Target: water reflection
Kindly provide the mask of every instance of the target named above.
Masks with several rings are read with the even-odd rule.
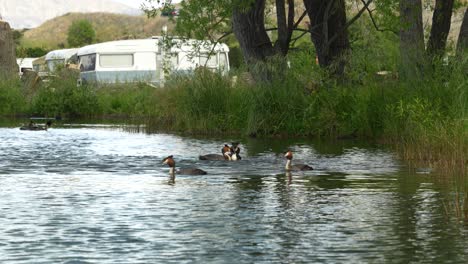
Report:
[[[170,263],[193,262],[259,263],[370,262],[443,262],[464,263],[468,254],[467,230],[445,214],[444,200],[452,191],[449,184],[439,182],[430,175],[409,174],[392,153],[379,147],[357,142],[326,143],[306,140],[274,140],[222,138],[192,138],[166,134],[130,133],[122,128],[81,126],[70,128],[57,127],[46,132],[24,132],[11,128],[0,128],[0,247],[0,262],[11,263],[89,262],[94,263]],[[216,152],[223,143],[241,141],[243,160],[235,162],[197,160],[199,154]],[[174,179],[160,160],[170,154],[174,154],[178,167],[200,167],[209,175],[197,176],[176,175]],[[317,170],[304,172],[285,172],[283,152],[289,148],[295,151],[295,161],[312,164]]]

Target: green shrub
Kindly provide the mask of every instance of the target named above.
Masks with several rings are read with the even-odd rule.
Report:
[[[18,79],[12,79],[0,78],[0,115],[14,115],[22,113],[27,109],[27,103],[23,94],[21,83]]]

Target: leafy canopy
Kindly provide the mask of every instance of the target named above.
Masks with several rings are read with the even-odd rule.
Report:
[[[73,22],[71,26],[69,27],[67,40],[70,47],[79,47],[93,43],[95,41],[96,35],[95,31],[91,23],[87,20],[78,20]]]
[[[252,2],[252,0],[189,0],[182,0],[180,4],[179,16],[169,18],[176,22],[176,34],[182,37],[200,39],[205,39],[217,42],[221,38],[232,32],[231,21],[232,13],[235,8],[247,8]],[[162,12],[168,12],[175,9],[176,7],[171,0],[146,0],[141,9],[146,13],[148,17],[153,17],[157,16]]]

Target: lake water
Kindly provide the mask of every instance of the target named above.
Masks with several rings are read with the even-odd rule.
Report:
[[[212,138],[193,138],[167,134],[147,134],[113,126],[81,126],[53,128],[48,131],[21,131],[17,128],[0,128],[0,263],[385,263],[468,263],[468,226],[458,217],[452,204],[457,194],[454,182],[441,180],[437,175],[416,173],[399,161],[393,153],[383,147],[349,141],[327,142],[287,139]],[[199,154],[219,153],[222,144],[240,140],[243,160],[235,162],[197,160]],[[162,164],[162,158],[173,154],[178,167],[199,167],[209,172],[204,176],[176,175],[174,183],[170,180],[167,166]],[[282,153],[289,148],[295,152],[294,161],[314,166],[314,171],[287,174],[284,170],[285,160]]]

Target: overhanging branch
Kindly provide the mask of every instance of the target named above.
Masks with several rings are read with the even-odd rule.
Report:
[[[394,33],[395,35],[399,35],[399,33],[391,29],[385,29],[387,28],[382,29],[378,26],[373,16],[373,12],[367,5],[366,9],[368,12],[370,18],[374,26],[374,27],[377,31],[384,32],[388,31]],[[360,1],[364,4],[365,4],[365,1],[363,0]]]
[[[344,33],[347,28],[351,25],[358,19],[359,19],[362,14],[367,10],[369,6],[373,1],[374,0],[368,0],[368,1],[364,6],[352,19],[348,21],[344,27],[331,38],[329,40],[327,43],[327,47],[328,46],[336,40],[340,35]]]

